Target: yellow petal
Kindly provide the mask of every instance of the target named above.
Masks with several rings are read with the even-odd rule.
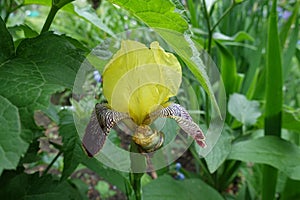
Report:
[[[121,47],[111,60],[105,67],[103,73],[103,93],[112,109],[129,114],[137,124],[142,124],[148,114],[167,101],[171,97],[176,95],[181,82],[181,78],[182,74],[180,64],[174,55],[170,53],[167,53],[160,47],[158,42],[152,42],[150,45],[150,49],[143,44],[135,41],[127,40],[121,42]]]

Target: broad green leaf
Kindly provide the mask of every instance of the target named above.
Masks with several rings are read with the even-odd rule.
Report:
[[[231,150],[231,143],[233,139],[233,136],[230,134],[229,129],[230,128],[224,128],[216,144],[213,148],[211,152],[205,157],[205,160],[209,169],[210,173],[214,173],[226,159],[229,154]],[[196,148],[197,149],[198,149],[197,145]]]
[[[282,127],[288,130],[297,131],[295,132],[300,132],[300,109],[294,110],[292,110],[284,109],[282,115]]]
[[[179,199],[190,200],[197,200],[201,199],[212,200],[223,200],[223,197],[214,189],[201,180],[199,179],[188,179],[181,181],[176,180],[169,176],[165,175],[149,183],[143,187],[143,199],[146,200],[162,200],[160,199],[169,200]]]
[[[289,142],[274,136],[265,136],[257,139],[240,142],[234,143],[232,146],[232,150],[228,157],[228,159],[240,160],[244,162],[251,162],[271,165],[281,171],[289,177],[293,179],[300,180],[300,148],[297,146]]]
[[[259,102],[255,101],[251,101],[247,100],[245,96],[240,94],[235,93],[231,95],[230,95],[228,103],[228,109],[229,113],[242,123],[247,126],[251,126],[251,125],[255,124],[258,118],[261,114],[259,107]]]
[[[77,71],[83,60],[82,52],[76,49],[72,44],[62,37],[48,32],[50,33],[43,34],[35,38],[26,39],[21,42],[16,51],[16,56],[8,60],[0,66],[0,81],[2,85],[0,88],[0,94],[6,98],[18,107],[22,124],[25,128],[35,128],[35,123],[33,119],[33,114],[35,110],[43,110],[48,108],[50,95],[58,91],[62,91],[66,88],[72,88]],[[0,53],[6,51],[6,49],[0,49]]]
[[[68,180],[70,184],[72,184],[77,189],[79,194],[80,194],[80,198],[83,200],[88,200],[88,195],[87,195],[89,190],[89,186],[84,182],[84,180],[79,179],[75,179],[71,178],[73,179]]]
[[[81,200],[80,195],[76,189],[70,184],[66,181],[61,182],[49,175],[44,176],[40,177],[38,173],[32,174],[31,175],[23,173],[18,174],[12,171],[6,171],[0,178],[0,184],[1,188],[0,193],[0,199],[22,199],[31,200],[54,199],[72,199],[77,200],[75,199]]]
[[[14,40],[18,39],[17,40],[24,38],[30,38],[37,37],[39,34],[28,26],[29,25],[16,25],[12,27],[9,27],[9,32],[10,32],[14,39]]]
[[[119,6],[127,10],[132,14],[147,24],[148,26],[158,28],[163,28],[172,30],[177,31],[182,33],[188,29],[188,24],[180,15],[180,14],[175,12],[175,5],[169,0],[163,0],[165,1],[157,0],[146,0],[148,1],[142,0],[110,0],[110,2]]]
[[[12,27],[9,27],[8,29],[13,38],[15,45],[15,47],[17,47],[23,39],[27,38],[31,38],[36,37],[39,35],[36,31],[32,30],[29,26],[25,25],[16,25]]]
[[[18,109],[6,99],[0,95],[0,106],[1,104],[0,111],[0,175],[4,169],[14,169],[17,167],[20,157],[24,154],[28,147],[28,144],[22,140],[21,135],[21,127]]]
[[[6,28],[6,25],[0,16],[0,33],[1,37],[0,48],[0,66],[1,68],[1,63],[5,61],[11,57],[15,54],[14,46],[12,37],[11,36]]]

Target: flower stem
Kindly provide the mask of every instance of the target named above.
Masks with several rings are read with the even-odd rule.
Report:
[[[137,200],[142,200],[142,194],[141,179],[144,173],[131,173],[130,176],[130,181],[133,188],[136,199]]]
[[[47,32],[49,29],[56,14],[60,8],[55,5],[52,5],[52,6],[46,20],[46,22],[45,22],[41,31],[41,33]]]
[[[59,151],[52,161],[51,162],[47,167],[43,173],[43,175],[46,175],[52,166],[56,161],[62,153],[62,151]]]
[[[47,32],[49,29],[53,21],[56,14],[62,7],[71,2],[75,0],[52,0],[52,5],[49,13],[45,22],[41,31],[41,33]]]
[[[136,200],[142,200],[142,192],[141,179],[144,174],[145,173],[135,173],[135,171],[142,171],[140,170],[146,167],[144,160],[142,160],[138,158],[133,155],[131,155],[131,171],[133,171],[129,174],[130,180],[130,182],[134,191],[135,196]],[[132,141],[131,143],[130,152],[135,153],[139,153],[138,146]]]

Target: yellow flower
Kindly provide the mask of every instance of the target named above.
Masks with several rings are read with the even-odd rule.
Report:
[[[166,52],[160,47],[158,42],[152,42],[149,49],[143,44],[135,41],[125,40],[121,44],[121,48],[116,53],[110,61],[105,67],[103,73],[103,93],[107,100],[110,107],[114,110],[119,112],[126,113],[130,116],[137,125],[141,125],[151,112],[155,111],[160,106],[167,102],[169,98],[176,95],[181,83],[182,73],[180,64],[174,55]]]

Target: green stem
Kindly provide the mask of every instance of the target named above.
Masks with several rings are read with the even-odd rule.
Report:
[[[136,200],[142,200],[142,194],[141,179],[143,175],[143,173],[131,173],[130,176],[130,181],[134,191]]]
[[[205,118],[206,126],[209,127],[210,121],[210,99],[208,94],[206,92],[205,95],[205,100],[206,98],[205,105]]]
[[[211,31],[214,32],[214,31],[219,24],[231,11],[234,7],[236,5],[234,0],[232,0],[232,2],[230,6],[222,15],[214,25],[212,26]]]
[[[58,153],[47,167],[43,173],[43,175],[46,175],[52,166],[56,161],[62,153],[62,151],[59,151]]]
[[[207,51],[209,55],[211,54],[211,50],[212,34],[213,34],[211,30],[210,17],[207,9],[206,2],[207,1],[203,0],[202,1],[204,12],[204,16],[206,21],[208,33],[208,42]]]
[[[75,0],[52,0],[52,4],[51,8],[44,25],[41,31],[41,33],[47,32],[49,29],[53,21],[55,16],[59,9],[60,9],[67,4]]]
[[[55,5],[52,5],[52,6],[45,22],[41,31],[41,33],[47,32],[49,29],[53,21],[56,14],[60,8]]]
[[[133,172],[136,170],[140,171],[142,168],[146,168],[145,160],[137,159],[136,157],[132,156],[131,159],[131,168],[132,172],[130,174],[130,182],[134,191],[135,196],[136,200],[142,200],[142,192],[141,179],[144,174],[145,173],[137,173]],[[139,153],[138,147],[132,140],[131,144],[130,151],[134,153]]]
[[[207,9],[206,2],[207,1],[203,0],[202,1],[204,12],[204,14],[207,26],[208,34],[208,42],[207,51],[210,56],[211,53],[211,40],[212,36],[210,20],[209,14]],[[205,105],[205,120],[207,127],[209,126],[210,118],[210,108],[209,110],[210,104],[210,99],[208,94],[206,92],[205,94],[205,100],[206,98]],[[205,62],[206,64],[206,61]]]

